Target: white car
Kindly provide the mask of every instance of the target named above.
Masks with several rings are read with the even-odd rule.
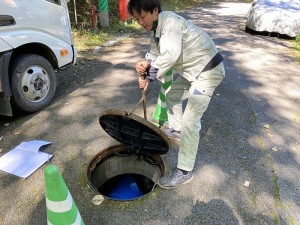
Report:
[[[74,45],[67,3],[65,0],[40,0],[36,1],[28,0],[0,0],[0,115],[12,116],[13,112],[12,108],[27,112],[36,112],[49,105],[53,98],[56,90],[56,75],[55,71],[76,63],[77,57],[77,51]]]
[[[276,33],[289,36],[290,37],[295,37],[300,34],[300,0],[257,0],[253,2],[251,7],[247,15],[246,30],[252,30],[254,31]]]

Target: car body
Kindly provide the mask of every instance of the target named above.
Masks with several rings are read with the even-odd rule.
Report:
[[[40,110],[50,104],[55,94],[56,88],[56,71],[63,69],[77,62],[77,52],[74,43],[67,4],[66,0],[2,0],[0,3],[0,115],[13,116],[13,109],[28,112],[35,112]]]
[[[247,17],[246,28],[254,31],[263,32],[277,33],[282,35],[286,35],[290,37],[295,37],[300,34],[300,0],[256,0],[252,2],[252,5],[248,12]]]

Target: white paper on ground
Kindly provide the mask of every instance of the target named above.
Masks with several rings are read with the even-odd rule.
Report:
[[[40,151],[41,146],[47,146],[51,144],[51,142],[36,140],[27,142],[23,142],[19,145],[4,155],[0,159],[0,170],[17,176],[25,179],[29,176],[41,166],[46,162],[50,160],[54,155],[46,153]]]

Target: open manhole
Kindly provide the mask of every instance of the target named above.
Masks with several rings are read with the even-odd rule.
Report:
[[[87,174],[89,187],[98,193],[110,199],[122,201],[123,200],[134,200],[142,197],[151,192],[155,189],[159,178],[165,174],[165,164],[161,155],[167,153],[170,145],[168,137],[157,127],[150,122],[140,117],[133,114],[129,115],[124,111],[112,109],[104,112],[100,115],[99,122],[101,126],[107,133],[121,144],[102,150],[93,158],[88,167]]]

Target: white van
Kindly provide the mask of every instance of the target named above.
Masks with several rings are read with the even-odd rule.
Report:
[[[72,34],[68,9],[67,4],[68,0],[0,0],[0,115],[12,116],[14,109],[26,112],[35,112],[40,110],[50,104],[55,94],[56,88],[56,70],[64,69],[70,65],[75,64],[77,59],[77,52],[74,46],[74,42]]]

